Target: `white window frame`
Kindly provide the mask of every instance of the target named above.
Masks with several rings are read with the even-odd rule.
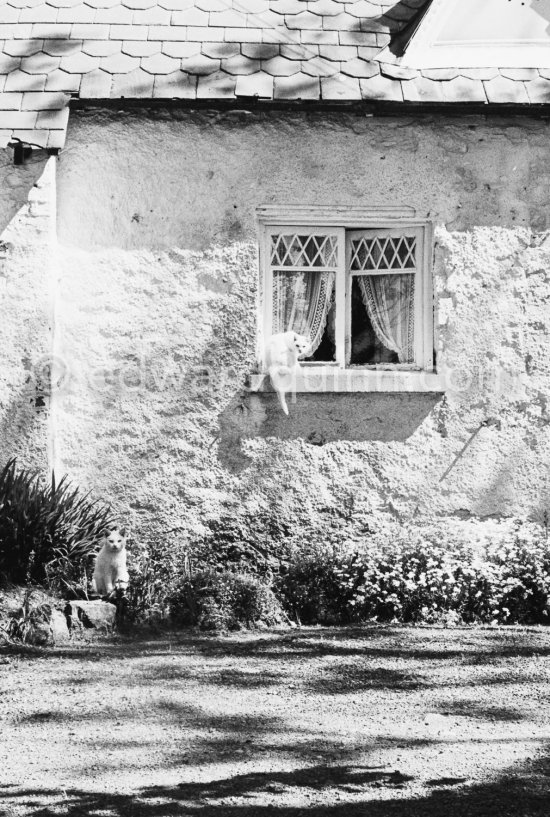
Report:
[[[332,362],[303,362],[295,391],[444,391],[441,379],[435,372],[433,359],[434,337],[432,273],[433,228],[429,220],[418,218],[412,208],[375,207],[371,208],[348,207],[306,206],[297,205],[282,207],[270,205],[258,208],[260,272],[258,327],[258,349],[262,351],[266,339],[272,334],[272,274],[270,253],[271,235],[280,233],[329,234],[338,236],[338,266],[336,270],[336,307],[335,326],[336,360]],[[402,235],[407,231],[413,231],[418,243],[415,289],[415,360],[413,364],[348,365],[351,348],[351,280],[349,250],[352,232],[372,231],[380,235]],[[263,375],[251,376],[251,389],[256,390],[266,387]]]

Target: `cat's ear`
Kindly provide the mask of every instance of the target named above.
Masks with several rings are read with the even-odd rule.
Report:
[[[124,538],[126,535],[126,528],[124,527],[119,529],[120,536]]]

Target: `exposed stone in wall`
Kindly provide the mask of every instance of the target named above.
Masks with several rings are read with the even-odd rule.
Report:
[[[16,455],[22,463],[44,467],[51,459],[50,408],[50,367],[52,347],[53,289],[55,242],[55,194],[53,158],[49,160],[43,151],[33,152],[24,165],[13,167],[11,151],[4,151],[2,158],[3,187],[0,204],[0,462]]]
[[[187,541],[204,532],[211,520],[244,516],[251,522],[271,516],[290,528],[317,529],[321,537],[336,526],[374,527],[388,519],[540,516],[549,503],[550,426],[547,403],[550,374],[547,307],[550,239],[545,231],[550,207],[541,197],[538,178],[550,160],[549,126],[532,120],[372,119],[351,115],[178,113],[74,114],[67,146],[59,164],[59,271],[55,346],[71,373],[56,399],[55,428],[59,468],[113,502],[143,540]],[[249,395],[244,384],[254,362],[258,279],[255,208],[262,203],[408,204],[435,223],[436,342],[438,363],[450,380],[445,398],[432,395],[298,395],[285,419],[272,395]],[[475,438],[442,482],[441,478],[475,431]]]

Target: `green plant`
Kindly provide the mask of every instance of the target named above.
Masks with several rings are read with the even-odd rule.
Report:
[[[212,630],[235,630],[260,626],[274,626],[284,623],[287,619],[271,589],[265,582],[252,575],[207,569],[199,572],[194,576],[185,578],[170,600],[170,613],[172,621],[177,624],[197,624],[201,629]]]
[[[84,494],[77,488],[71,486],[66,477],[57,482],[53,473],[49,481],[45,482],[38,473],[17,466],[16,460],[12,458],[0,472],[0,572],[9,580],[19,583],[36,583],[59,589],[75,591],[85,589],[87,569],[100,539],[115,522],[109,507],[91,499],[89,494]]]

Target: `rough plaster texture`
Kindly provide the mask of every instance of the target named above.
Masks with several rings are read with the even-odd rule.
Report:
[[[545,198],[550,168],[550,126],[534,119],[375,119],[346,114],[140,111],[73,113],[67,147],[58,164],[58,283],[54,348],[66,359],[71,375],[56,399],[54,434],[58,469],[112,500],[143,540],[193,538],[211,520],[272,514],[292,528],[327,530],[344,507],[359,528],[389,519],[463,518],[525,516],[539,519],[549,504],[550,419],[547,402],[550,373],[548,301],[550,294],[550,206]],[[436,224],[434,276],[438,365],[449,377],[447,395],[299,395],[285,419],[272,395],[251,395],[243,388],[254,361],[258,275],[255,206],[286,201],[293,203],[410,204]],[[481,429],[444,481],[440,478],[482,421],[499,421]]]
[[[49,366],[52,347],[53,273],[52,267],[55,251],[55,190],[53,169],[45,152],[34,152],[25,165],[14,167],[11,151],[5,150],[0,156],[0,341],[0,463],[16,455],[22,464],[44,468],[51,457]]]

